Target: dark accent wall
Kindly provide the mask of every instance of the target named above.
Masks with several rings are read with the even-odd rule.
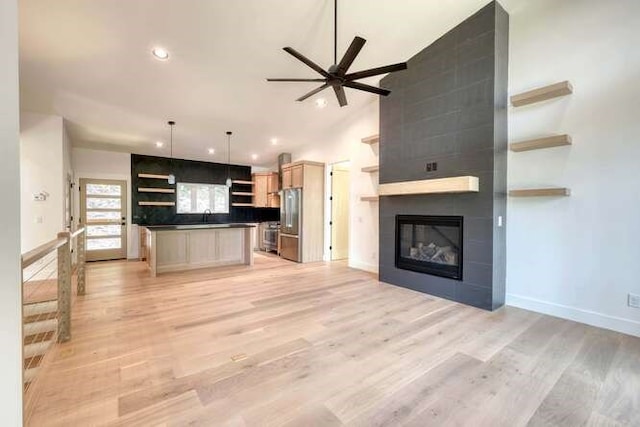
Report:
[[[203,214],[176,214],[176,207],[139,206],[138,201],[159,201],[176,202],[176,194],[148,193],[138,193],[138,187],[151,187],[176,188],[163,180],[143,178],[137,176],[141,173],[149,174],[168,175],[171,170],[176,177],[176,182],[219,184],[225,184],[227,176],[228,165],[224,164],[131,154],[132,208],[132,223],[143,225],[187,224],[200,223],[203,219]],[[230,207],[230,214],[214,214],[209,216],[208,222],[213,223],[248,222],[279,221],[279,208]],[[231,179],[251,181],[251,166],[231,165],[230,169]],[[247,196],[230,196],[231,201],[249,203],[252,199]],[[233,191],[251,192],[251,186],[242,185],[234,185]]]
[[[469,175],[480,177],[480,192],[467,194],[396,196],[380,197],[380,280],[486,309],[494,309],[504,305],[506,257],[506,227],[498,227],[498,215],[506,223],[507,123],[508,41],[509,16],[497,2],[493,1],[409,60],[407,71],[392,74],[381,80],[381,86],[392,90],[391,96],[380,98],[380,183],[385,183]],[[459,281],[395,268],[394,260],[395,240],[395,217],[402,214],[425,215],[460,215],[464,217],[464,253],[463,280]],[[427,172],[426,164],[436,162],[437,168]]]

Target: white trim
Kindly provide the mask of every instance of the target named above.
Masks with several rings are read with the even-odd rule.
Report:
[[[373,264],[357,261],[356,261],[349,259],[348,265],[352,268],[366,271],[371,273],[378,274],[379,272],[378,266],[377,264]]]
[[[506,294],[506,303],[507,305],[529,310],[578,322],[627,334],[640,337],[640,322],[583,309],[554,303],[517,295]]]

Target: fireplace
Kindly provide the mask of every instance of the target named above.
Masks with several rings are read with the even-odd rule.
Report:
[[[395,263],[397,268],[425,273],[458,280],[462,280],[463,230],[463,216],[434,216],[412,215],[396,215],[396,248]]]

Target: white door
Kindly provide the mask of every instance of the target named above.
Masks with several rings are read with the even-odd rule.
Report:
[[[80,179],[80,222],[80,226],[86,227],[86,261],[110,260],[127,258],[127,226],[126,216],[127,208],[126,181],[114,180]]]

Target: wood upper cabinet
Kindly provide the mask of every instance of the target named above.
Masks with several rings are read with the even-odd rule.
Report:
[[[277,193],[279,190],[279,174],[277,173],[273,173],[269,175],[268,184],[268,192],[271,193]]]
[[[253,202],[255,207],[267,207],[267,194],[268,180],[268,176],[263,174],[253,174],[254,187],[253,191],[254,193],[254,197]]]
[[[254,189],[254,207],[279,207],[280,202],[277,194],[278,188],[278,173],[273,172],[273,173],[253,173]]]
[[[283,189],[293,188],[292,187],[292,169],[290,168],[283,168],[282,171],[282,179],[283,183],[282,184]]]
[[[303,165],[296,165],[291,168],[292,174],[291,172],[292,177],[291,179],[293,188],[303,188],[304,181],[303,176]]]

